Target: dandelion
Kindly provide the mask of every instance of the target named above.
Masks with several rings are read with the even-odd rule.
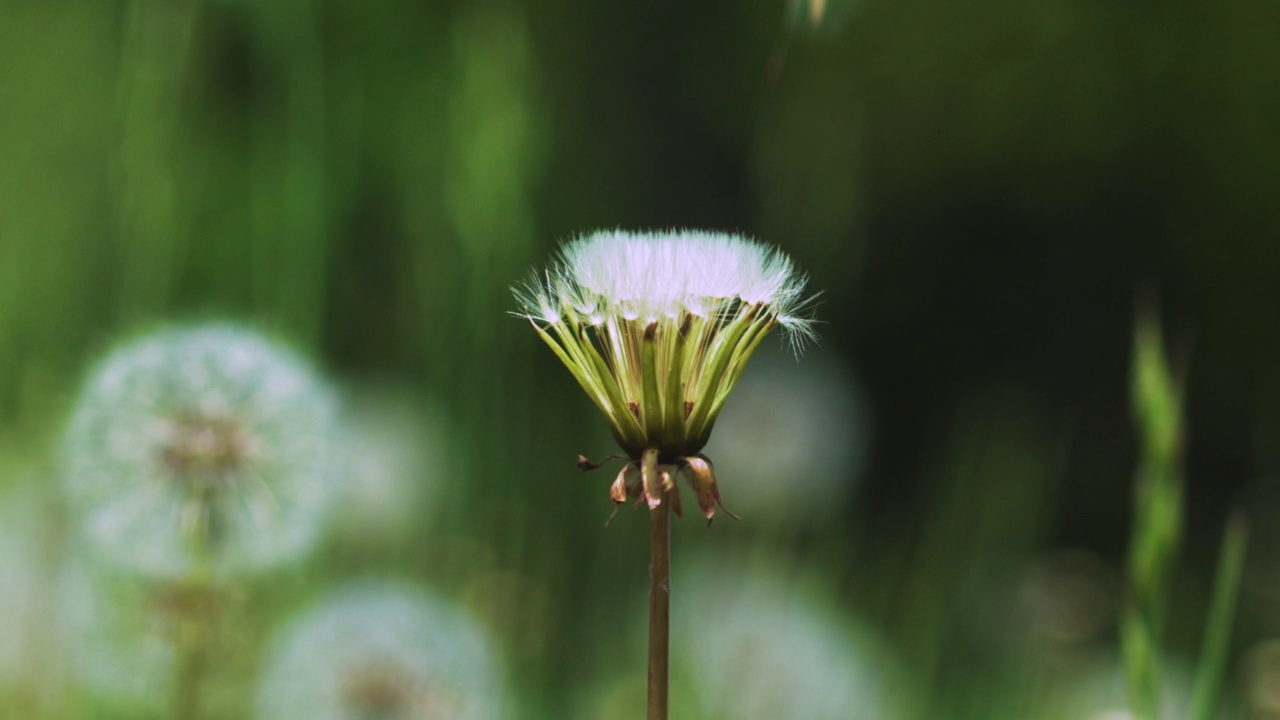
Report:
[[[817,582],[797,582],[794,566],[785,566],[755,552],[747,562],[746,556],[708,552],[692,560],[677,576],[684,601],[672,619],[678,631],[672,641],[672,704],[678,717],[753,720],[800,718],[807,720],[879,720],[904,716],[895,694],[901,680],[898,660],[877,633],[853,613],[839,607],[830,589]],[[584,698],[574,716],[583,720],[619,720],[635,716],[633,705],[643,690],[627,672]]]
[[[1070,674],[1059,677],[1050,677],[1037,698],[1029,716],[1051,720],[1139,720],[1143,717],[1130,709],[1126,693],[1124,668],[1112,659],[1095,657],[1086,660]],[[1191,699],[1194,674],[1191,665],[1182,658],[1172,658],[1158,701],[1162,711],[1158,717],[1184,718],[1191,717]]]
[[[177,637],[185,622],[186,604],[196,598],[167,583],[150,581],[119,572],[81,553],[74,553],[63,561],[58,577],[57,624],[71,680],[90,696],[139,712],[161,710],[173,691],[178,662]]]
[[[50,561],[56,553],[56,533],[51,531],[55,526],[45,492],[46,486],[40,474],[23,472],[12,479],[0,477],[0,708],[10,707],[3,699],[16,698],[15,707],[21,707],[23,699],[33,704],[49,700],[57,689],[57,658],[54,652],[54,623],[50,623],[49,610],[53,594]]]
[[[83,533],[97,556],[151,578],[191,579],[200,576],[222,577],[237,571],[273,565],[297,556],[312,544],[323,522],[336,484],[329,479],[335,407],[333,395],[298,356],[250,331],[225,324],[166,330],[138,339],[109,354],[93,372],[79,400],[63,444],[63,468],[68,499],[82,521]]]
[[[1245,695],[1252,717],[1272,719],[1280,717],[1280,640],[1272,638],[1259,642],[1248,652],[1245,671]]]
[[[362,720],[366,718],[403,718],[407,720],[492,720],[502,712],[503,687],[494,652],[477,623],[467,613],[413,586],[387,581],[362,581],[339,590],[285,626],[269,650],[257,700],[257,715],[265,720]]]
[[[856,484],[869,441],[869,418],[860,389],[838,361],[819,352],[807,356],[803,365],[764,348],[753,371],[741,380],[707,450],[719,459],[717,470],[734,480],[733,506],[745,514],[768,509],[768,519],[777,525],[789,527],[802,522],[813,523],[829,518],[841,508]]]
[[[630,460],[614,487],[614,500],[642,493],[651,508],[660,504],[665,493],[674,496],[672,478],[681,474],[693,485],[702,511],[711,518],[718,495],[710,462],[701,453],[724,404],[751,355],[768,332],[780,324],[796,348],[813,337],[812,320],[800,315],[810,300],[803,292],[805,279],[783,253],[759,243],[731,235],[687,231],[667,234],[637,234],[615,231],[596,233],[567,243],[553,266],[515,291],[522,317],[526,317],[603,413],[616,439]]]
[[[682,478],[691,486],[702,514],[710,521],[721,501],[714,468],[702,450],[729,395],[761,340],[780,324],[796,349],[814,337],[812,322],[804,313],[812,298],[804,294],[805,279],[781,251],[738,236],[705,232],[635,233],[602,231],[568,242],[550,267],[514,290],[520,312],[557,355],[605,417],[627,461],[610,490],[616,505],[635,498],[651,510],[649,719],[666,718],[670,511],[682,514],[677,479]],[[586,471],[599,466],[582,457],[578,465]]]
[[[896,716],[891,701],[893,659],[871,631],[836,613],[829,593],[820,587],[797,583],[770,563],[755,560],[749,572],[728,573],[725,561],[695,563],[681,577],[688,588],[687,608],[716,607],[715,613],[686,613],[677,618],[681,632],[675,649],[678,662],[689,672],[701,707],[700,716],[756,720],[791,717],[819,720],[870,720]]]
[[[38,585],[40,552],[35,528],[30,527],[31,510],[36,509],[28,502],[15,502],[10,491],[0,502],[0,578],[5,579],[0,584],[0,685],[6,685],[19,677],[22,664],[23,649],[27,642],[28,624],[34,594]]]
[[[1109,567],[1100,559],[1084,551],[1072,550],[1058,550],[1034,562],[1019,581],[1013,613],[1007,608],[995,608],[987,620],[994,626],[1009,628],[1011,618],[1019,623],[1031,642],[1036,643],[1038,655],[1052,661],[1074,657],[1100,639],[1115,620],[1118,597],[1117,583]]]
[[[86,561],[102,563],[94,572],[116,572],[119,586],[145,595],[143,607],[153,608],[166,625],[150,635],[155,652],[128,653],[121,667],[165,654],[154,666],[173,671],[131,674],[152,684],[145,689],[148,696],[170,695],[170,716],[182,720],[200,717],[205,677],[213,666],[219,620],[230,597],[227,580],[236,573],[269,567],[297,557],[317,540],[337,485],[332,481],[335,405],[332,394],[305,363],[293,353],[243,328],[217,324],[164,330],[125,344],[102,360],[85,385],[64,438],[62,464],[66,496],[84,538]],[[95,628],[134,626],[111,619],[111,606],[90,605],[82,614],[85,618],[106,617]]]
[[[436,406],[420,401],[409,388],[393,384],[363,384],[344,399],[341,426],[344,478],[341,501],[342,515],[334,518],[334,529],[342,539],[355,545],[391,545],[403,539],[422,526],[424,517],[433,507],[432,500],[442,491],[442,481],[449,476],[449,444],[446,419]]]

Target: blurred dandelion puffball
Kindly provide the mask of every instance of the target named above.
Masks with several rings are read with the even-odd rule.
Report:
[[[357,544],[397,542],[419,528],[443,482],[450,475],[447,426],[444,416],[437,407],[417,399],[413,389],[395,384],[364,383],[345,396],[340,424],[343,477],[341,503],[343,511],[334,521],[334,530],[346,541]]]
[[[819,353],[806,355],[803,365],[763,348],[756,368],[743,379],[729,402],[706,451],[717,459],[717,473],[734,487],[732,507],[748,517],[811,521],[840,509],[855,483],[865,456],[868,439],[868,419],[861,393],[845,368],[837,360]]]
[[[503,703],[503,688],[496,656],[479,626],[465,612],[413,586],[387,581],[360,581],[335,592],[285,626],[269,649],[257,699],[257,715],[264,720],[360,720],[367,718],[402,718],[406,720],[488,720],[499,717]]]
[[[812,320],[801,316],[810,299],[804,294],[805,278],[781,251],[735,235],[694,231],[643,233],[600,231],[567,242],[549,268],[514,290],[520,310],[604,414],[618,442],[634,461],[655,448],[667,460],[693,455],[704,447],[724,402],[761,339],[779,324],[797,347],[813,337]]]
[[[9,482],[0,496],[0,696],[5,687],[25,679],[24,674],[39,654],[35,646],[42,643],[49,630],[43,612],[49,593],[44,565],[46,557],[43,498],[26,478],[20,478],[15,482]]]
[[[161,582],[149,582],[130,574],[122,574],[82,554],[73,554],[62,562],[57,585],[57,625],[64,657],[72,680],[92,696],[141,707],[159,708],[168,700],[173,680],[175,635],[187,600],[180,587]]]
[[[1032,716],[1049,720],[1140,720],[1131,712],[1125,686],[1124,669],[1113,657],[1086,662],[1071,676],[1051,679],[1041,696]],[[1161,686],[1161,717],[1189,717],[1191,710],[1191,698],[1194,674],[1191,665],[1182,658],[1176,656],[1166,659]],[[1224,717],[1235,716],[1227,713]]]
[[[337,487],[331,476],[336,404],[332,393],[299,356],[253,332],[232,325],[216,324],[159,331],[128,343],[108,355],[91,374],[72,417],[62,445],[66,495],[81,521],[84,536],[97,556],[148,576],[179,579],[265,567],[296,557],[314,543]]]
[[[874,720],[894,716],[890,702],[892,662],[885,649],[868,630],[850,624],[827,604],[805,593],[790,577],[766,567],[731,573],[717,563],[702,559],[675,581],[683,601],[672,617],[680,631],[674,634],[673,661],[687,673],[700,701],[703,716],[753,720],[773,720],[777,718],[805,718],[813,720]]]

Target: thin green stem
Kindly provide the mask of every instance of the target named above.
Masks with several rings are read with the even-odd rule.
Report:
[[[165,608],[173,613],[173,628],[174,674],[170,700],[172,720],[200,720],[203,716],[204,691],[210,668],[210,655],[216,619],[223,597],[214,578],[215,544],[224,528],[218,513],[209,509],[214,500],[206,495],[197,501],[205,506],[204,521],[188,539],[196,558],[195,565],[186,578],[163,589]]]
[[[203,685],[205,660],[201,647],[185,644],[180,648],[174,695],[174,711],[172,717],[176,720],[199,720]]]
[[[203,717],[202,708],[205,682],[208,668],[208,620],[207,616],[210,606],[207,590],[202,590],[195,595],[182,602],[180,607],[175,642],[175,672],[172,693],[172,719],[177,720],[199,720]]]
[[[1244,564],[1248,530],[1247,522],[1241,517],[1234,517],[1229,521],[1221,547],[1208,621],[1205,630],[1202,653],[1192,696],[1191,720],[1211,720],[1217,711],[1220,699],[1222,683],[1228,659],[1228,652]]]
[[[650,509],[651,541],[648,655],[648,705],[647,720],[667,720],[668,714],[670,587],[670,502],[665,496],[661,503]]]

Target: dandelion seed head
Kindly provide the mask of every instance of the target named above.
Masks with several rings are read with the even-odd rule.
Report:
[[[728,401],[706,452],[717,459],[717,473],[734,487],[733,508],[745,516],[784,524],[805,524],[829,520],[840,511],[859,480],[869,442],[870,418],[861,389],[842,363],[820,351],[806,355],[804,363],[797,363],[779,347],[762,348],[751,372],[743,378]]]
[[[82,524],[89,545],[105,559],[147,575],[180,578],[201,568],[223,573],[271,565],[302,553],[315,539],[337,487],[331,471],[336,404],[330,391],[300,357],[252,332],[229,324],[169,329],[134,340],[111,352],[90,376],[71,419],[61,451],[65,491]]]
[[[860,720],[894,716],[890,706],[893,660],[870,631],[833,612],[837,604],[822,599],[821,591],[797,583],[767,563],[751,567],[749,572],[728,572],[722,562],[708,562],[705,558],[688,566],[675,582],[685,600],[673,617],[673,658],[688,670],[704,715],[746,720],[785,717],[803,717],[818,720]]]
[[[1125,680],[1125,670],[1114,659],[1080,658],[1071,673],[1061,673],[1046,684],[1038,700],[1038,707],[1032,707],[1030,716],[1052,720],[1136,720],[1136,716],[1131,712]],[[1164,680],[1161,684],[1160,704],[1163,709],[1162,717],[1187,717],[1191,708],[1192,675],[1190,666],[1184,658],[1172,654],[1164,663]]]
[[[174,636],[177,620],[170,604],[163,602],[163,589],[131,575],[121,574],[82,553],[73,553],[63,561],[57,576],[56,622],[70,680],[89,695],[128,705],[132,709],[159,709],[166,701],[170,692],[174,665]]]
[[[284,627],[269,650],[257,700],[257,715],[265,720],[355,720],[370,717],[405,718],[411,720],[491,720],[500,716],[504,692],[495,652],[477,623],[466,612],[413,586],[385,581],[361,581],[340,589]]]
[[[754,552],[749,559],[741,554],[701,554],[686,558],[671,586],[683,601],[672,608],[670,696],[673,716],[762,720],[799,717],[809,720],[876,720],[901,716],[896,692],[903,677],[893,649],[868,625],[859,621],[816,579],[798,580],[795,566]],[[636,702],[644,703],[645,678],[625,671],[626,679],[605,686],[607,692],[585,699],[576,718],[616,720],[633,716]],[[643,628],[629,638],[633,647],[644,647]],[[603,651],[610,658],[619,654],[613,639]]]
[[[675,318],[686,312],[704,315],[735,299],[748,304],[764,304],[781,310],[789,307],[791,297],[802,292],[805,279],[795,271],[789,258],[775,249],[752,240],[728,234],[694,231],[659,233],[633,233],[606,230],[572,240],[561,249],[559,263],[555,270],[557,295],[569,302],[602,307],[630,320],[644,318],[647,322],[664,317]]]
[[[415,390],[397,383],[367,382],[358,385],[345,398],[341,425],[343,479],[341,506],[344,511],[334,519],[334,529],[343,541],[353,544],[393,545],[402,542],[429,522],[434,498],[438,497],[451,473],[449,419],[439,406],[418,398]]]
[[[620,444],[635,460],[645,448],[659,449],[665,458],[693,455],[705,444],[723,401],[737,381],[746,362],[764,335],[779,325],[796,351],[816,337],[808,313],[812,298],[805,293],[806,278],[779,249],[731,234],[687,230],[639,233],[613,230],[591,233],[565,243],[546,272],[531,274],[524,284],[513,289],[521,316],[528,318],[607,417]]]
[[[51,629],[42,611],[49,598],[45,566],[48,554],[45,499],[36,481],[44,478],[22,476],[14,479],[0,478],[0,622],[0,687],[12,687],[17,683],[33,680],[32,668],[39,666],[42,659],[40,649]]]

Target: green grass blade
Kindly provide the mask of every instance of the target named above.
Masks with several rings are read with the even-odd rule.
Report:
[[[1229,520],[1221,547],[1211,603],[1203,642],[1202,653],[1193,689],[1190,720],[1212,720],[1218,707],[1243,570],[1248,532],[1247,522],[1239,515]]]

